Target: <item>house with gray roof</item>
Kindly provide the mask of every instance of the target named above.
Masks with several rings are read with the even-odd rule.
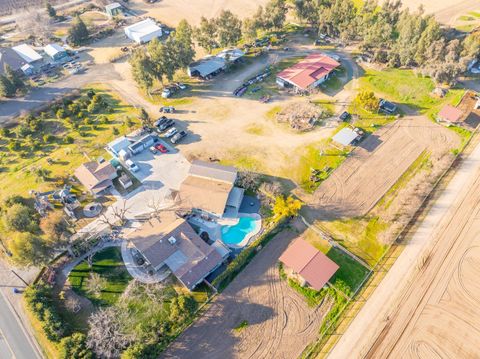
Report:
[[[146,261],[145,267],[151,270],[160,271],[168,268],[187,289],[192,290],[224,262],[229,252],[221,252],[214,246],[207,244],[183,218],[179,218],[171,212],[165,212],[160,219],[155,219],[145,223],[139,228],[127,236],[127,240],[139,251]]]
[[[27,63],[17,52],[10,48],[0,48],[0,74],[5,74],[5,66],[7,65],[11,67],[13,71],[20,71],[23,66],[27,64]]]

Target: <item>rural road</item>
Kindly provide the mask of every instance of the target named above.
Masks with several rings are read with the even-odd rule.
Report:
[[[463,278],[461,288],[454,291],[446,290],[461,275],[457,273],[470,246],[474,247],[472,238],[478,237],[478,222],[474,221],[478,217],[480,185],[479,177],[480,169],[480,145],[464,160],[454,177],[434,204],[402,253],[388,273],[331,352],[329,358],[399,357],[418,356],[442,352],[439,357],[455,357],[455,350],[460,357],[464,357],[459,350],[469,351],[476,340],[468,341],[467,337],[480,333],[480,315],[470,312],[479,306],[469,307],[457,303],[465,303],[463,292],[470,290],[473,301],[478,301],[480,291],[478,287],[471,290],[470,281],[478,282],[478,277]],[[478,266],[478,257],[469,258],[470,267]],[[471,315],[463,322],[458,317],[462,316]],[[449,333],[450,327],[455,328],[454,333]],[[472,229],[472,223],[477,224]],[[444,330],[438,330],[443,326]]]
[[[10,305],[5,298],[3,293],[0,293],[0,358],[3,359],[11,358],[20,359],[38,359],[42,358],[39,354],[29,338],[26,334],[19,320]]]

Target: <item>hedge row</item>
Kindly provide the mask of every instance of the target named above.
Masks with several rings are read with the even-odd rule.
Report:
[[[249,246],[245,249],[227,266],[226,270],[217,277],[212,283],[216,287],[218,291],[223,291],[226,287],[245,267],[254,257],[260,248],[264,246],[274,237],[284,229],[288,223],[288,219],[283,219],[278,222],[271,228],[267,230],[260,236]]]

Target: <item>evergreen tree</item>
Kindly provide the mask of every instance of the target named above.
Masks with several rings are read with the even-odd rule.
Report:
[[[7,64],[5,64],[5,68],[4,69],[5,75],[12,85],[16,93],[16,91],[25,87],[25,83],[24,83],[19,75],[13,71],[13,69]]]
[[[78,14],[73,22],[72,26],[69,30],[69,41],[76,46],[80,45],[84,43],[88,40],[89,36],[89,32],[85,24]]]
[[[57,18],[57,14],[55,8],[48,2],[46,2],[46,6],[47,14],[48,14],[50,18],[55,19]]]
[[[7,97],[13,97],[16,93],[14,85],[11,82],[5,75],[0,75],[0,96]]]

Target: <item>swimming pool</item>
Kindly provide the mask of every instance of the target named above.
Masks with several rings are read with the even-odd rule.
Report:
[[[260,229],[259,220],[253,217],[248,216],[244,216],[239,218],[239,222],[235,225],[231,226],[226,225],[222,226],[221,230],[222,234],[222,240],[225,244],[229,245],[238,246],[243,246],[247,243],[249,238],[257,233]]]

